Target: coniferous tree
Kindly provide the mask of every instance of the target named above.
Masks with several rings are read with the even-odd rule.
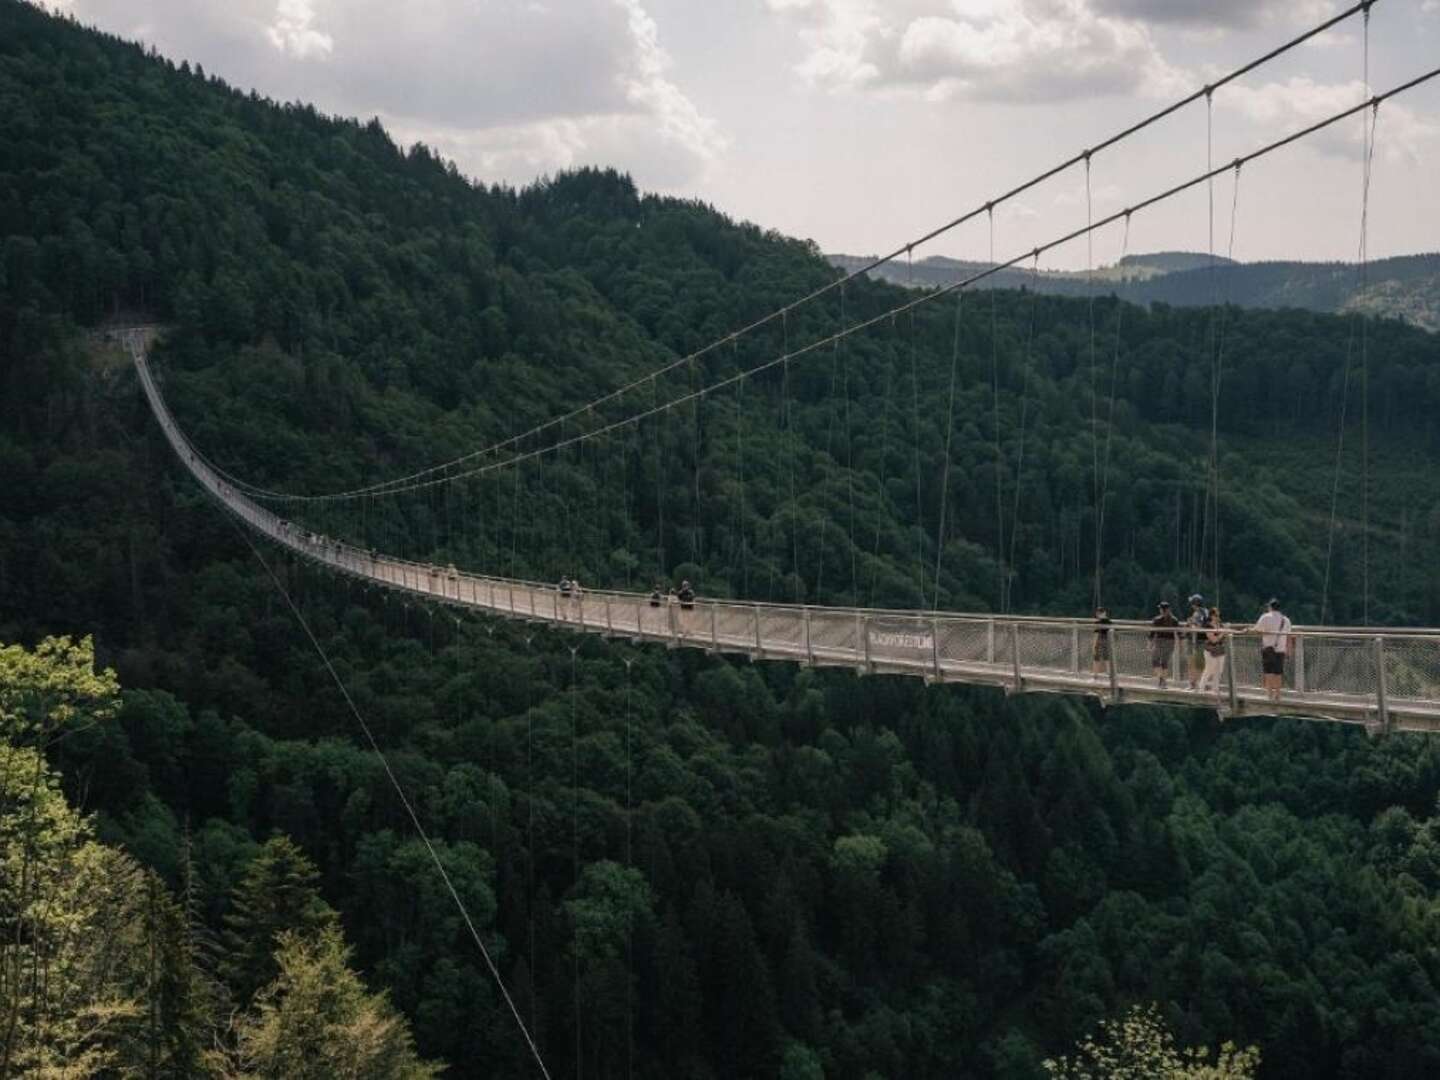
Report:
[[[282,835],[270,838],[246,868],[245,873],[232,892],[229,909],[224,916],[223,950],[221,974],[236,1003],[243,1005],[278,974],[274,955],[281,934],[287,930],[308,935],[339,925],[336,912],[319,896],[318,874],[312,862],[289,838]]]
[[[408,1024],[383,994],[370,993],[349,965],[350,953],[335,925],[323,925],[303,931],[280,931],[274,957],[277,977],[257,992],[252,1006],[236,1022],[234,1055],[216,1055],[214,1062],[222,1074],[240,1080],[283,1077],[287,1080],[331,1080],[337,1076],[360,1080],[425,1080],[439,1075],[440,1069],[416,1055]]]

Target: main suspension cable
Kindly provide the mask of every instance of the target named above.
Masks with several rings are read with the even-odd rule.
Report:
[[[319,501],[354,498],[367,494],[393,493],[392,489],[406,489],[411,482],[521,444],[526,438],[537,436],[588,409],[597,408],[643,386],[649,380],[672,371],[721,347],[728,341],[749,334],[875,270],[1011,200],[1107,150],[1359,14],[1366,14],[1377,0],[1360,0],[1356,3],[1276,47],[1138,121],[906,243],[812,290],[807,294],[691,352],[567,412],[497,442],[406,475],[339,492],[311,494],[281,492],[245,483],[206,459],[206,464],[217,474],[255,498],[276,501]]]
[[[904,301],[889,309],[733,375],[718,380],[708,386],[612,422],[595,431],[569,437],[564,444],[551,444],[446,478],[448,482],[480,472],[509,467],[529,457],[556,452],[573,442],[641,421],[659,413],[689,403],[693,394],[704,395],[717,392],[743,379],[792,362],[832,345],[835,341],[869,329],[972,286],[1010,268],[1107,227],[1201,185],[1213,177],[1269,155],[1333,125],[1440,77],[1438,66],[1364,102],[1344,109],[1214,168],[1176,184],[1127,207],[971,275]],[[431,486],[442,481],[430,480],[415,484],[416,488]]]

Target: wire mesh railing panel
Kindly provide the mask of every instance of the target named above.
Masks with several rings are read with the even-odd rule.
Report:
[[[708,645],[710,638],[711,617],[705,606],[678,604],[674,614],[677,635],[683,640],[696,645]]]
[[[715,621],[715,635],[723,647],[737,647],[747,650],[754,649],[756,642],[756,619],[755,608],[726,604],[717,606]]]
[[[631,635],[639,633],[639,606],[634,598],[616,594],[609,594],[601,598],[600,602],[602,618],[607,631],[619,634]]]
[[[994,662],[993,648],[997,630],[994,623],[978,620],[940,618],[938,622],[939,639],[937,645],[942,665],[946,662],[973,664]]]
[[[1426,638],[1386,638],[1383,647],[1387,696],[1393,702],[1416,701],[1440,702],[1440,637]]]
[[[1297,672],[1293,657],[1287,665],[1287,685],[1311,693],[1356,695],[1374,699],[1379,689],[1377,639],[1361,636],[1306,636],[1297,652],[1303,652],[1303,667]]]
[[[994,636],[992,649],[994,661],[1008,668],[1013,669],[1016,655],[1016,634],[1009,623],[997,623],[994,630]]]
[[[637,620],[637,632],[643,637],[672,637],[672,631],[669,616],[669,606],[663,603],[653,604],[648,602],[636,610]]]
[[[762,646],[767,650],[772,648],[790,653],[804,653],[804,615],[799,611],[784,608],[762,607],[760,613]]]
[[[1117,628],[1111,632],[1111,646],[1115,671],[1118,678],[1149,678],[1154,676],[1155,664],[1162,661],[1167,672],[1173,669],[1174,638],[1152,638],[1149,631],[1136,628]]]
[[[1071,627],[1050,627],[1025,624],[1019,624],[1016,628],[1020,653],[1020,662],[1022,673],[1027,669],[1039,669],[1073,673],[1079,671],[1079,630]]]
[[[861,638],[861,620],[853,611],[829,611],[822,609],[811,609],[809,614],[811,651],[833,659],[851,657],[857,664],[863,657],[863,644]]]

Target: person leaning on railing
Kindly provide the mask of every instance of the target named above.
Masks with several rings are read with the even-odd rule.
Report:
[[[1176,629],[1180,624],[1172,613],[1169,601],[1159,601],[1157,614],[1151,621],[1151,629],[1148,635],[1151,656],[1152,670],[1160,689],[1165,689],[1176,642]]]
[[[1223,675],[1227,659],[1228,634],[1223,625],[1220,609],[1216,607],[1210,611],[1210,622],[1203,637],[1204,669],[1198,681],[1197,690],[1202,693],[1211,692],[1217,695],[1220,693],[1220,681]]]
[[[1205,647],[1207,636],[1205,632],[1211,624],[1213,615],[1201,594],[1196,593],[1189,596],[1190,612],[1185,621],[1187,626],[1194,628],[1188,638],[1187,653],[1187,673],[1190,690],[1196,690],[1200,679],[1208,663],[1208,654]]]

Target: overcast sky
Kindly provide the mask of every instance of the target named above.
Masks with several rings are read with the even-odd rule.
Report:
[[[586,164],[613,165],[631,173],[643,189],[705,199],[733,216],[815,241],[826,251],[887,252],[1276,45],[1345,5],[1315,0],[64,0],[51,3],[87,22],[197,63],[235,85],[345,115],[380,117],[400,143],[424,140],[479,179],[520,184],[554,170]],[[1240,179],[1234,251],[1237,258],[1354,258],[1359,244],[1362,132],[1359,119],[1250,167]],[[1214,95],[1213,156],[1217,163],[1363,98],[1362,22],[1359,18]],[[1439,81],[1379,109],[1370,222],[1371,256],[1440,250],[1440,85]],[[1092,160],[1091,199],[1097,218],[1205,168],[1207,115],[1201,103]],[[1440,0],[1378,0],[1372,12],[1369,55],[1372,86],[1381,91],[1440,63]],[[1085,172],[1078,168],[995,212],[995,254],[1008,258],[1086,221]],[[1206,249],[1209,239],[1204,189],[1133,219],[1129,250]],[[984,257],[991,239],[984,219],[915,253]],[[1232,192],[1228,178],[1214,192],[1216,249],[1229,245]],[[1118,226],[1093,241],[1096,264],[1118,257],[1124,233]],[[1082,240],[1044,260],[1043,266],[1077,268],[1090,257]]]

